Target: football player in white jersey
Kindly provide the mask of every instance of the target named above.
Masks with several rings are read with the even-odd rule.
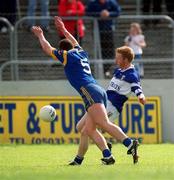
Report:
[[[110,82],[108,87],[106,91],[108,96],[107,107],[107,111],[110,121],[114,122],[114,121],[119,115],[122,111],[123,106],[132,92],[137,96],[140,103],[144,105],[146,101],[145,97],[143,93],[142,88],[140,84],[140,80],[139,76],[137,72],[132,64],[132,62],[134,58],[134,53],[132,49],[126,46],[122,46],[122,47],[116,49],[115,63],[119,67],[115,69],[113,77]],[[78,123],[77,126],[78,131],[81,132],[80,144],[79,147],[78,152],[76,156],[73,161],[68,164],[71,165],[80,165],[82,162],[84,158],[85,153],[87,152],[88,146],[88,136],[84,133],[83,132],[83,128],[85,124],[86,119],[84,115]],[[137,150],[138,144],[139,146],[138,140],[133,140],[126,135],[121,129],[122,128],[118,128],[117,130],[118,137],[117,135],[117,140],[123,143],[128,149],[127,154],[131,154],[133,157],[133,163],[137,163],[138,161],[138,155]]]

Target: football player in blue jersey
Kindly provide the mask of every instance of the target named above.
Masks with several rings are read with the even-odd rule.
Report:
[[[131,63],[134,57],[134,54],[132,49],[126,46],[122,46],[122,47],[116,49],[115,63],[117,64],[118,68],[115,69],[113,77],[110,82],[108,87],[106,91],[108,96],[107,107],[107,111],[110,122],[114,122],[121,112],[124,104],[128,99],[128,98],[132,91],[138,98],[139,102],[144,105],[146,101],[145,97],[143,93],[142,88],[140,84],[140,79],[138,74],[134,67]],[[132,144],[129,144],[130,138],[128,138],[120,129],[120,134],[118,134],[117,139],[119,141],[123,143],[128,149],[127,154],[132,154],[133,158],[133,162],[136,163],[138,162],[138,156],[137,151],[138,141],[136,140],[131,140]],[[85,134],[81,133],[80,143],[77,155],[72,162],[69,163],[69,165],[79,165],[83,162],[81,160],[79,164],[79,159],[84,159],[84,155],[85,155],[88,149],[88,136]],[[83,128],[84,124],[86,120],[83,116],[82,119],[78,122],[77,127],[78,131],[80,132]]]
[[[110,122],[107,115],[106,107],[107,95],[104,89],[97,84],[91,73],[90,67],[88,61],[88,56],[86,52],[81,48],[76,40],[67,30],[64,25],[64,24],[60,18],[56,16],[54,20],[55,20],[55,24],[56,28],[62,32],[66,38],[59,42],[59,50],[51,46],[49,42],[45,38],[45,37],[41,28],[37,26],[32,26],[32,31],[38,39],[44,52],[49,55],[58,60],[63,64],[65,73],[67,78],[72,86],[76,89],[81,96],[84,102],[86,108],[86,112],[84,116],[85,122],[83,127],[81,133],[85,134],[91,138],[101,150],[103,155],[102,163],[107,165],[115,163],[115,159],[111,153],[103,136],[97,129],[96,126],[98,126],[107,132],[112,136],[117,139],[118,135],[122,133],[119,127]],[[133,142],[130,138],[126,138],[125,142],[126,146],[132,146]],[[79,162],[83,160],[79,158]],[[134,151],[136,149],[134,145]]]

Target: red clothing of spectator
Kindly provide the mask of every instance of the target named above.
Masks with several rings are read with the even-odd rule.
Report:
[[[58,5],[58,10],[59,16],[65,17],[72,16],[83,16],[85,13],[85,7],[81,1],[79,0],[60,0],[59,4]],[[81,39],[84,35],[84,24],[82,19],[77,19],[79,20],[64,20],[64,22],[65,26],[70,33],[76,38],[79,36]],[[60,36],[63,36],[63,34],[60,34]]]

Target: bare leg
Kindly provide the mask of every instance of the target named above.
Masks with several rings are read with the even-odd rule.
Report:
[[[86,153],[88,149],[88,134],[86,132],[86,125],[87,127],[92,129],[92,137],[90,134],[90,136],[97,145],[101,151],[106,150],[104,149],[108,149],[108,147],[106,143],[106,141],[102,135],[97,129],[96,131],[96,127],[95,125],[91,119],[88,113],[85,113],[85,114],[78,123],[77,125],[77,129],[80,133],[81,132],[80,142],[78,152],[77,156],[78,155],[80,157],[84,157],[84,156]]]
[[[88,136],[94,141],[101,151],[106,150],[104,149],[108,149],[108,148],[105,138],[103,136],[96,128],[95,122],[93,122],[93,121],[87,112],[86,116],[85,127],[83,129],[82,133],[86,134],[86,132]]]
[[[86,153],[87,152],[89,143],[88,142],[88,135],[86,133],[82,133],[85,131],[81,130],[85,127],[86,118],[87,120],[88,116],[86,112],[85,114],[80,120],[78,123],[76,129],[77,127],[78,132],[79,132],[81,133],[79,146],[78,150],[78,154],[76,154],[80,157],[84,157],[84,156]]]
[[[115,125],[110,122],[109,121],[106,110],[103,104],[97,103],[99,104],[95,104],[88,109],[88,112],[91,118],[95,123],[97,125],[107,132],[108,133],[115,138],[120,140],[128,149],[127,154],[131,154],[133,158],[133,163],[137,163],[138,161],[138,157],[137,150],[138,144],[139,144],[137,140],[132,140],[125,135],[123,131],[119,127]],[[95,138],[95,134],[90,130],[92,129],[88,129],[88,126],[86,126],[87,128],[87,132],[88,134],[96,143],[100,149],[102,149],[102,145],[98,143],[98,145],[97,142]],[[101,160],[105,162],[106,162],[104,157],[104,159]]]
[[[96,104],[95,104],[88,109],[89,114],[90,114],[92,120],[104,130],[108,133],[113,137],[118,140],[122,142],[123,140],[127,138],[127,137],[123,131],[122,132],[121,128],[110,122],[107,116],[107,113],[105,108],[103,104],[98,104],[100,103]],[[91,136],[94,136],[92,133]],[[90,129],[87,130],[90,131]]]
[[[88,119],[88,122],[90,117],[86,112],[85,114],[78,123],[77,126],[77,130],[82,133],[81,134],[80,142],[78,152],[78,156],[83,157],[84,157],[85,153],[87,152],[88,146],[88,136],[85,132],[84,134],[85,128],[84,130],[85,123]],[[116,125],[115,125],[109,121],[107,122],[111,125],[110,126],[114,125],[115,126],[111,128],[115,128],[114,130],[117,137],[116,136],[117,141],[119,141],[123,142],[123,140],[127,138],[126,134],[123,132],[121,128]],[[94,137],[95,138],[94,140],[92,136],[92,138],[99,148],[100,149],[102,150],[106,147],[104,146],[99,144],[98,141],[98,136],[102,136],[100,132],[98,131],[96,131]],[[82,130],[83,129],[83,132]]]
[[[102,134],[96,129],[96,124],[95,120],[91,118],[90,113],[87,113],[88,117],[85,123],[85,126],[83,130],[85,134],[86,133],[87,133],[89,137],[93,140],[102,152],[103,156],[103,158],[101,160],[103,164],[107,165],[114,164],[115,162],[115,160],[110,151],[108,148],[106,141]],[[107,118],[107,113],[106,116]]]
[[[80,157],[84,157],[84,156],[86,153],[88,149],[89,142],[88,141],[88,135],[85,133],[84,132],[85,123],[88,117],[88,115],[86,112],[83,117],[82,117],[78,123],[76,129],[77,127],[78,132],[82,133],[81,134],[80,138],[80,142],[78,150],[78,154],[76,154]]]
[[[76,154],[80,157],[84,157],[88,149],[88,144],[89,146],[88,140],[88,136],[83,134],[81,134],[79,147],[78,150],[78,154]]]
[[[79,165],[81,164],[88,149],[88,135],[86,129],[87,125],[91,130],[92,136],[90,136],[97,145],[102,152],[104,157],[110,157],[110,159],[103,160],[103,161],[107,161],[103,163],[109,164],[113,164],[115,161],[113,157],[112,157],[110,152],[108,149],[108,145],[107,147],[106,141],[99,131],[97,130],[95,125],[91,119],[88,113],[86,113],[82,118],[77,125],[77,130],[80,131],[81,131],[81,135],[80,142],[79,146],[78,153],[72,162],[69,163],[69,165]]]
[[[103,129],[118,140],[122,142],[124,143],[123,144],[128,147],[126,142],[123,142],[125,140],[129,140],[129,144],[131,139],[127,137],[123,131],[122,132],[121,128],[115,125],[109,121],[104,105],[100,104],[95,104],[97,105],[92,105],[96,107],[92,109],[91,108],[87,109],[89,110],[82,118],[77,125],[78,132],[79,131],[81,131],[81,139],[78,151],[78,154],[75,159],[81,157],[83,162],[83,158],[86,153],[88,149],[88,136],[93,140],[102,152],[107,149],[108,149],[108,146],[106,145],[106,141],[99,131],[97,130],[96,129],[96,124],[97,124]],[[134,161],[138,162],[138,156],[133,156]],[[109,164],[105,159],[102,159],[102,162]],[[91,117],[97,117],[92,119]],[[74,165],[74,163],[70,165]],[[89,115],[92,114],[92,116]]]
[[[88,140],[88,136],[85,132],[85,122],[90,120],[87,120],[90,118],[88,114],[86,112],[85,114],[78,123],[77,125],[77,129],[80,133],[81,132],[80,142],[78,150],[78,154],[76,154],[80,157],[84,157],[84,156],[86,153],[88,149],[88,144],[89,144]],[[102,136],[101,133],[97,130],[95,137],[96,140],[94,141],[98,141],[97,138]],[[106,146],[101,145],[99,145],[99,147],[102,151],[105,147]],[[101,148],[100,146],[101,146],[103,147]],[[97,143],[98,145],[98,142]]]
[[[85,125],[86,119],[88,118],[88,114],[86,112],[77,124],[76,129],[77,127],[78,132],[81,132]]]

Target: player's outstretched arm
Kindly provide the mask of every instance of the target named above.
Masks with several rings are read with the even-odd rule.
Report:
[[[53,49],[56,49],[54,48],[53,48],[47,40],[46,40],[42,30],[39,26],[33,26],[32,29],[32,31],[37,38],[38,38],[42,48],[44,52],[48,55],[50,55],[51,54]]]
[[[67,39],[71,41],[74,46],[79,45],[77,41],[68,31],[65,27],[63,22],[61,18],[57,16],[55,16],[54,18],[56,29],[57,27],[57,30],[61,31]]]

